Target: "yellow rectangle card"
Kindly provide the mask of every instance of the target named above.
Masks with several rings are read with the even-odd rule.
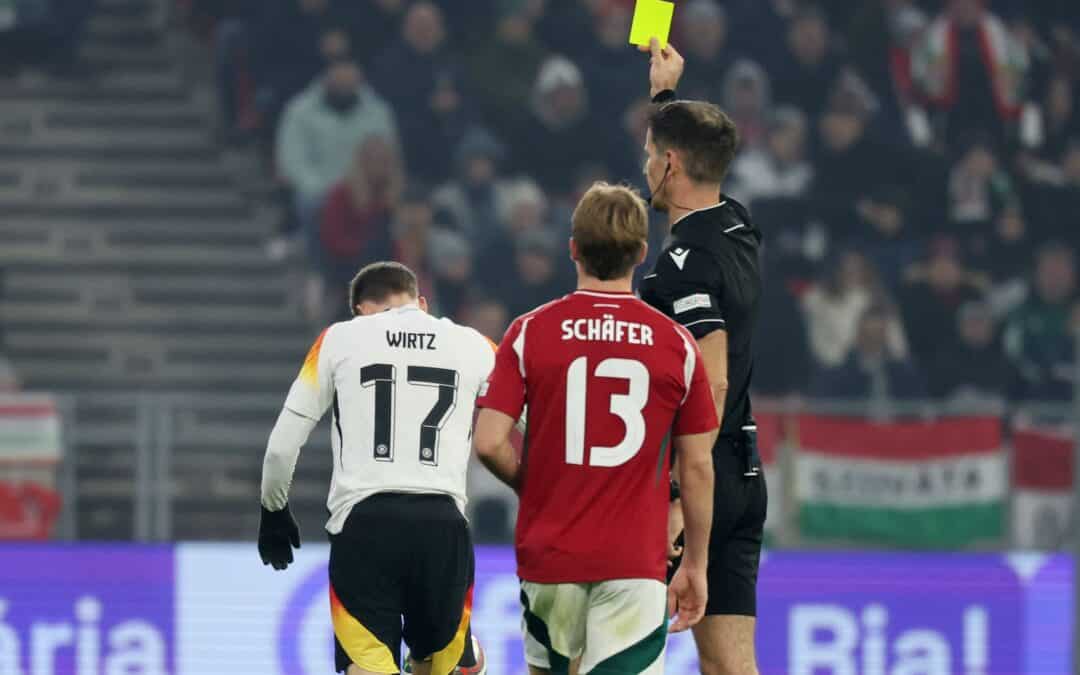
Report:
[[[675,4],[662,0],[637,0],[629,40],[630,44],[648,46],[651,38],[655,37],[659,40],[661,47],[666,48],[671,28]]]

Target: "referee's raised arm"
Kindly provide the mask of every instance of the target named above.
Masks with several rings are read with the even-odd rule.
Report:
[[[664,92],[671,92],[670,98],[674,99],[674,92],[683,73],[685,65],[684,57],[669,43],[666,47],[662,47],[656,38],[651,38],[649,46],[640,46],[638,50],[650,52],[650,97],[656,102],[657,96]]]

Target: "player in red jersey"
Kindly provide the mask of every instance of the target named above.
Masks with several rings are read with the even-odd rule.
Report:
[[[505,335],[486,387],[482,387],[474,442],[483,464],[520,494],[520,504],[515,541],[524,612],[526,656],[532,673],[566,673],[570,662],[580,658],[580,673],[662,673],[668,618],[678,612],[670,631],[686,630],[702,618],[707,597],[706,566],[713,497],[712,446],[718,426],[714,402],[698,349],[688,331],[632,295],[632,272],[645,259],[648,222],[645,203],[632,189],[599,183],[587,192],[574,212],[570,251],[578,272],[578,291],[517,318]],[[678,453],[683,508],[686,527],[684,560],[669,589],[665,587],[670,475],[669,445]],[[520,462],[507,440],[513,426],[526,406],[527,434]]]

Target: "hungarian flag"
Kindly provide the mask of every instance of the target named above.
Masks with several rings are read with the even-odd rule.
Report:
[[[1014,483],[1013,544],[1020,548],[1049,550],[1060,549],[1066,541],[1070,518],[1073,481],[1073,456],[1074,440],[1066,433],[1022,427],[1013,432],[1013,479]]]
[[[999,539],[1004,536],[1008,485],[1000,419],[987,417],[953,418],[929,422],[917,421],[878,422],[838,416],[800,416],[795,457],[795,490],[800,530],[803,538],[841,540],[914,548],[958,548],[978,541]]]

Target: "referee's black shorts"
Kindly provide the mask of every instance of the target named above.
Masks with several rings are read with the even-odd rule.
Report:
[[[756,616],[756,590],[767,507],[767,489],[763,473],[753,477],[746,476],[748,448],[740,441],[721,436],[714,448],[713,457],[715,476],[713,524],[710,538],[707,576],[709,593],[705,614]],[[681,557],[669,570],[669,582],[681,561]],[[681,534],[677,544],[683,544]]]
[[[473,548],[467,523],[450,496],[386,493],[373,496],[354,506],[340,534],[330,536],[331,550],[329,567],[332,620],[335,634],[336,669],[342,673],[351,663],[375,673],[398,673],[402,638],[409,647],[413,658],[419,661],[432,659],[434,675],[448,675],[458,664],[468,639],[474,574]]]
[[[705,615],[735,615],[756,616],[756,591],[767,507],[767,487],[762,473],[752,477],[745,476],[747,465],[745,454],[748,450],[742,441],[723,437],[718,440],[713,453],[715,477],[713,522],[709,548],[708,575],[709,595]]]

